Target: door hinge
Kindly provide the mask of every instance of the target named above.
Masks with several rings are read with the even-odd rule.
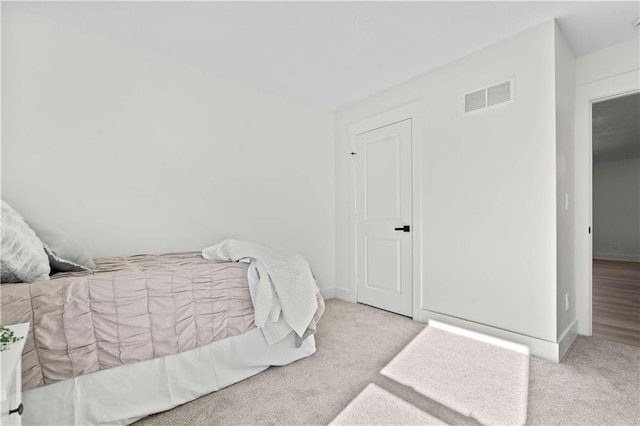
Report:
[[[591,233],[591,228],[589,225],[588,232],[590,235]]]

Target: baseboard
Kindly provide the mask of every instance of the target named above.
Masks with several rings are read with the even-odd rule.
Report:
[[[420,322],[426,323],[430,320],[434,320],[480,333],[523,345],[528,346],[532,356],[556,363],[560,363],[560,347],[559,343],[550,342],[545,340],[532,337],[485,325],[438,313],[422,309],[420,317]]]
[[[575,340],[578,334],[578,322],[577,317],[564,331],[560,336],[558,340],[559,350],[559,360],[562,360]]]
[[[491,336],[466,329],[445,324],[435,320],[429,320],[427,324],[431,327],[437,328],[445,331],[490,344],[526,355],[530,355],[529,347],[525,345],[517,344],[511,341],[501,339]]]
[[[600,260],[610,260],[627,261],[640,262],[640,256],[636,255],[621,254],[599,253],[593,253],[593,259]]]
[[[331,299],[335,297],[336,297],[336,288],[334,287],[330,287],[332,288],[326,288],[320,289],[320,293],[325,300]]]
[[[356,303],[356,301],[355,294],[349,289],[342,288],[336,287],[335,290],[335,297],[339,299],[347,301],[352,303]]]

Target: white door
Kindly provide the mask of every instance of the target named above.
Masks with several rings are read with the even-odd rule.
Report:
[[[411,146],[412,140],[411,119],[402,121],[356,135],[356,267],[357,301],[363,303],[408,316],[412,316],[412,229]]]

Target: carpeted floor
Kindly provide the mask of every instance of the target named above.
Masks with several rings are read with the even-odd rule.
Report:
[[[317,354],[284,367],[273,367],[258,375],[169,411],[144,418],[137,425],[288,424],[327,424],[359,393],[372,382],[449,424],[477,424],[474,420],[463,416],[383,376],[379,372],[424,326],[407,318],[367,306],[332,299],[327,301],[327,309],[318,326],[317,339]],[[640,348],[607,341],[600,338],[587,338],[579,336],[561,365],[531,358],[530,370],[528,424],[552,425],[640,425]],[[425,352],[425,362],[429,362],[429,354]]]
[[[462,414],[469,416],[486,425],[523,425],[527,417],[530,359],[525,346],[515,350],[478,340],[478,336],[456,334],[464,329],[448,328],[446,324],[437,323],[424,329],[388,364],[381,370],[381,374],[412,389],[428,398],[438,402]],[[429,361],[425,363],[425,354],[429,354]]]

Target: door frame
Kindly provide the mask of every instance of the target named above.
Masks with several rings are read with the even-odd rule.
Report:
[[[420,314],[422,291],[421,283],[423,274],[421,258],[422,248],[422,229],[421,152],[422,139],[424,122],[422,113],[423,109],[423,100],[418,100],[363,119],[348,126],[348,133],[351,160],[349,168],[349,219],[348,223],[349,247],[349,281],[353,296],[353,302],[357,302],[357,260],[356,207],[357,181],[355,156],[351,154],[356,152],[356,139],[357,135],[406,120],[411,120],[411,147],[412,217],[411,224],[413,231],[411,232],[412,244],[412,316],[414,320],[419,320]]]
[[[592,294],[593,290],[592,249],[593,230],[592,213],[592,180],[593,176],[592,165],[592,107],[593,103],[616,98],[640,92],[640,71],[636,70],[577,86],[576,88],[575,135],[575,252],[576,313],[578,321],[578,333],[583,335],[592,336]],[[591,227],[591,233],[587,232]]]

